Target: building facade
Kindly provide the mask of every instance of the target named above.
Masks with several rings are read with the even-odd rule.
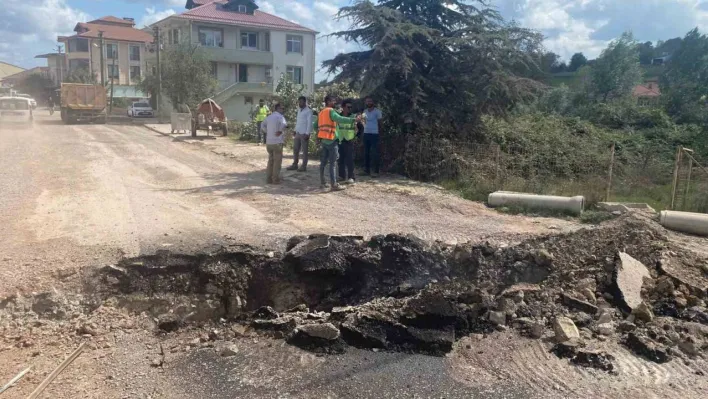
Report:
[[[79,69],[84,69],[94,76],[100,84],[102,76],[106,85],[113,84],[119,86],[134,86],[138,84],[145,73],[148,47],[153,41],[153,35],[143,30],[136,29],[133,18],[119,18],[108,16],[85,23],[78,23],[74,30],[76,34],[72,36],[59,36],[58,41],[64,44],[64,53],[62,59],[65,68],[60,74],[70,74]],[[103,73],[101,73],[101,58],[103,58]]]
[[[316,31],[258,10],[257,4],[250,0],[224,0],[220,1],[188,0],[187,5],[188,11],[178,15],[173,15],[153,25],[159,28],[163,48],[187,42],[202,48],[211,62],[213,75],[218,82],[218,92],[214,98],[225,110],[228,118],[232,120],[247,121],[251,118],[250,113],[260,100],[272,96],[279,78],[283,75],[306,88],[306,92],[312,93],[314,87]]]

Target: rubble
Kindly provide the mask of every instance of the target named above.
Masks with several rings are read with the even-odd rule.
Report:
[[[623,252],[620,252],[617,257],[614,278],[614,283],[616,286],[618,294],[617,298],[622,306],[628,311],[631,311],[642,303],[641,290],[645,279],[651,279],[651,276],[647,268],[642,263]]]
[[[667,249],[670,245],[651,221],[635,220],[631,213],[596,228],[529,239],[517,245],[496,247],[488,243],[451,245],[424,242],[414,237],[397,235],[377,236],[367,241],[360,237],[316,235],[291,239],[284,254],[242,248],[235,252],[222,251],[214,254],[188,255],[163,253],[122,261],[118,266],[101,270],[91,285],[97,289],[91,298],[69,299],[53,294],[27,298],[0,299],[0,312],[26,312],[41,321],[71,319],[69,333],[99,337],[107,330],[128,327],[128,322],[100,324],[86,318],[103,304],[148,316],[148,327],[169,332],[188,326],[203,332],[196,345],[185,341],[176,350],[213,345],[218,353],[223,340],[265,334],[286,340],[290,344],[317,353],[342,353],[349,347],[443,355],[452,350],[458,338],[476,334],[496,334],[495,330],[507,329],[533,340],[554,334],[553,346],[548,339],[538,343],[581,366],[612,370],[610,356],[588,348],[599,341],[621,342],[636,354],[660,363],[674,357],[704,356],[707,336],[696,326],[708,322],[705,292],[678,279],[683,255],[680,248]],[[659,260],[674,273],[652,280],[650,275],[662,275]],[[11,340],[10,345],[31,345],[31,339]]]
[[[560,343],[565,342],[571,340],[580,338],[579,332],[577,328],[572,320],[566,317],[557,317],[554,321],[553,325],[553,329],[555,334],[555,338],[556,342]]]

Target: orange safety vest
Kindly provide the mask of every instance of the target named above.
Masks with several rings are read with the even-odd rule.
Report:
[[[325,108],[318,114],[318,134],[317,136],[319,139],[334,140],[335,136],[336,124],[331,118],[330,111],[331,113],[332,108]]]

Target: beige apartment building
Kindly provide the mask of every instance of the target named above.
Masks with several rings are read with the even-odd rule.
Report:
[[[122,88],[116,92],[125,93],[127,97],[140,97],[134,87],[141,79],[145,73],[148,46],[153,40],[152,34],[143,30],[136,29],[134,20],[130,18],[120,18],[109,16],[92,21],[77,24],[74,30],[77,34],[70,36],[58,36],[58,41],[64,44],[64,53],[63,60],[65,69],[61,74],[70,74],[75,70],[81,68],[88,70],[100,82],[102,77],[101,70],[101,53],[104,59],[103,78],[106,84],[113,84]],[[131,91],[137,95],[129,95]]]
[[[311,94],[314,88],[315,70],[315,45],[317,32],[313,30],[259,10],[255,2],[251,0],[189,0],[186,5],[188,10],[160,21],[153,25],[159,27],[164,48],[181,43],[188,42],[203,48],[211,62],[213,76],[218,80],[219,89],[214,98],[225,110],[230,120],[250,121],[250,113],[260,100],[273,96],[279,77],[285,76],[306,88],[306,93]]]

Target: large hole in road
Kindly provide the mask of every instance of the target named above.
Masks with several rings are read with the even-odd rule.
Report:
[[[317,235],[291,238],[284,253],[265,252],[248,248],[205,255],[188,255],[166,252],[129,259],[102,269],[86,289],[103,301],[112,298],[121,306],[154,316],[160,330],[175,330],[186,324],[219,320],[248,325],[313,351],[335,352],[346,350],[347,345],[440,354],[450,351],[455,341],[465,335],[512,328],[529,337],[557,343],[554,352],[602,370],[612,370],[611,356],[586,350],[588,341],[614,339],[653,361],[664,361],[674,356],[693,356],[704,351],[708,338],[704,260],[669,243],[663,229],[649,219],[629,215],[595,228],[531,239],[514,246],[498,247],[487,244],[448,245],[424,242],[412,236],[386,235],[365,240],[361,237]],[[651,316],[629,309],[617,274],[622,268],[621,252],[646,266],[649,276],[640,285],[639,300],[645,303]],[[558,321],[570,321],[571,327]]]

